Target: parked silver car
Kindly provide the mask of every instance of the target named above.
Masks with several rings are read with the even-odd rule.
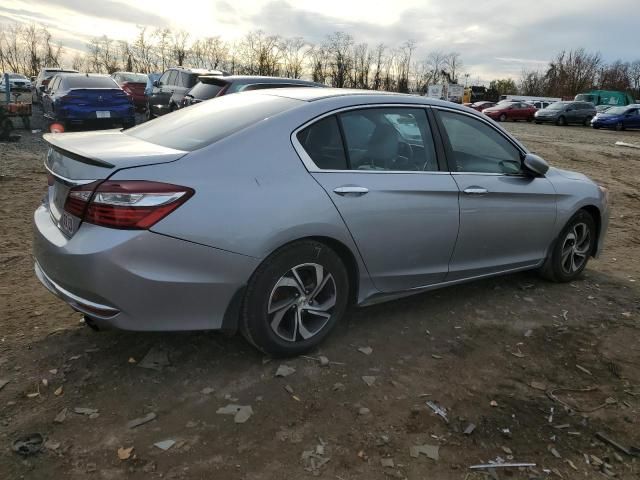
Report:
[[[48,195],[35,213],[35,270],[43,285],[85,315],[89,325],[135,330],[239,329],[258,349],[273,355],[296,355],[311,349],[327,336],[350,303],[366,305],[483,277],[536,268],[551,280],[573,281],[601,249],[608,222],[607,192],[583,175],[550,167],[491,120],[471,109],[423,97],[373,92],[310,88],[266,90],[220,97],[126,130],[45,135],[49,148],[45,164],[49,174]]]

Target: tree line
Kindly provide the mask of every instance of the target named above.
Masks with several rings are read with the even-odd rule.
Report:
[[[395,46],[382,43],[373,46],[356,40],[351,34],[336,31],[315,44],[301,37],[286,37],[253,30],[237,41],[228,41],[219,36],[193,38],[187,31],[164,28],[151,29],[141,25],[135,37],[129,40],[118,40],[105,36],[92,38],[86,45],[86,49],[71,56],[60,43],[56,42],[46,27],[13,23],[0,23],[0,69],[33,76],[44,66],[58,67],[67,59],[67,66],[80,71],[106,73],[125,70],[144,73],[159,72],[176,65],[221,70],[233,74],[279,76],[310,79],[330,86],[403,92],[425,93],[429,85],[445,83],[462,83],[462,77],[468,78],[460,53],[435,51],[421,55],[417,54],[415,41],[410,40]],[[594,88],[630,91],[640,98],[640,60],[625,62],[619,60],[609,63],[604,62],[600,54],[578,49],[558,53],[542,70],[523,70],[519,79],[494,79],[489,86],[490,90],[503,94],[566,97]]]

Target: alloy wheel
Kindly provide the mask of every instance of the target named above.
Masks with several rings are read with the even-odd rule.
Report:
[[[337,290],[334,278],[323,266],[315,263],[305,263],[293,267],[277,281],[270,295],[267,310],[268,320],[272,330],[277,336],[286,341],[293,342],[308,340],[320,332],[329,321],[333,313],[337,298]]]
[[[576,223],[573,227],[567,234],[563,242],[561,254],[561,266],[563,271],[567,274],[573,274],[582,268],[586,262],[591,248],[591,233],[589,227],[584,223]]]

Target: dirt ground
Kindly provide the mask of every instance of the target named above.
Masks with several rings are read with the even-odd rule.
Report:
[[[517,274],[444,289],[369,308],[351,310],[336,331],[313,356],[282,362],[263,358],[240,338],[202,332],[173,334],[95,332],[81,324],[81,317],[42,288],[34,275],[31,254],[31,216],[45,191],[46,181],[42,164],[45,149],[41,134],[24,133],[21,142],[0,145],[0,380],[10,381],[0,391],[0,479],[54,479],[185,478],[192,479],[369,479],[600,478],[639,478],[640,459],[615,450],[594,437],[600,431],[625,447],[640,447],[640,194],[640,150],[613,146],[616,139],[640,144],[640,132],[604,132],[582,127],[560,127],[511,122],[505,127],[553,165],[583,172],[612,190],[612,217],[603,257],[590,263],[583,279],[561,286],[545,282],[532,273]],[[48,441],[40,453],[22,458],[11,450],[14,440],[37,431]],[[469,466],[502,459],[506,462],[532,462],[535,468],[470,471]],[[252,416],[244,423],[235,423],[234,416],[215,413],[228,404],[251,406]],[[159,370],[140,368],[140,362],[151,349],[167,355],[168,363]],[[131,430],[126,423],[152,412],[156,419]],[[297,370],[285,379],[273,376],[281,362]],[[427,400],[446,408],[448,423],[433,413]],[[153,445],[166,439],[176,442],[166,451]],[[410,447],[425,444],[440,449],[426,447],[415,458]],[[316,358],[322,354],[334,363],[322,367]],[[358,347],[372,347],[369,356]]]

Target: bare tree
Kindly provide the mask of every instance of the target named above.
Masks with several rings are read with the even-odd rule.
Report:
[[[283,76],[290,78],[300,78],[303,74],[305,60],[309,53],[310,49],[302,37],[293,37],[295,38],[282,39],[279,48],[282,53],[283,67]]]
[[[544,96],[548,89],[545,74],[538,71],[523,70],[520,78],[519,89],[520,94],[528,96]]]
[[[177,65],[183,65],[188,53],[188,43],[190,35],[189,33],[183,30],[179,30],[181,31],[176,32],[171,35],[171,48],[173,57],[177,63]]]
[[[446,68],[450,76],[452,83],[459,83],[459,75],[463,67],[463,63],[461,59],[461,55],[457,52],[452,52],[447,55],[445,60]]]
[[[329,58],[329,75],[331,86],[339,88],[345,87],[349,80],[349,73],[352,67],[353,60],[351,54],[351,50],[354,43],[352,36],[343,32],[336,32],[326,38],[325,49]]]
[[[170,56],[170,49],[171,31],[167,28],[162,29],[158,29],[154,32],[154,36],[156,40],[156,52],[159,60],[157,65],[163,72],[169,66]]]

